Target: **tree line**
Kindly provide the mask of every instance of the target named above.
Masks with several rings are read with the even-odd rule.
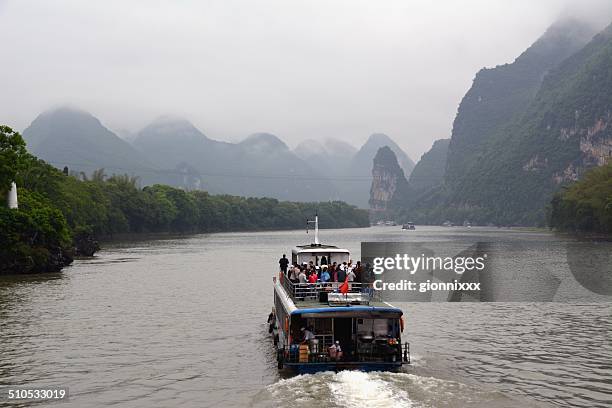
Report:
[[[594,232],[608,234],[612,234],[612,160],[605,165],[595,168],[587,172],[581,180],[570,185],[561,191],[555,194],[551,202],[548,216],[550,226],[559,230],[581,232]]]
[[[115,234],[156,232],[191,233],[305,228],[306,219],[318,213],[322,225],[328,228],[362,227],[369,225],[368,212],[340,201],[322,202],[295,202],[281,201],[271,198],[249,198],[227,195],[212,195],[204,191],[188,191],[160,184],[140,188],[136,177],[125,175],[106,175],[102,168],[89,175],[71,173],[68,168],[61,171],[30,154],[20,134],[5,126],[0,126],[0,193],[5,197],[12,181],[17,181],[19,197],[19,209],[10,209],[0,204],[0,273],[34,272],[56,270],[70,263],[75,253],[91,255],[97,248],[95,237],[111,236]]]

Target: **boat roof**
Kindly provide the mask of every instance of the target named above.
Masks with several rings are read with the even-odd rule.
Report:
[[[401,309],[397,308],[386,302],[380,301],[372,301],[367,305],[352,305],[330,306],[326,303],[321,303],[316,300],[303,300],[299,301],[293,301],[297,309],[290,314],[321,313],[327,313],[331,312],[335,313],[340,312],[381,312],[402,313]]]
[[[300,245],[296,246],[294,250],[297,252],[305,252],[303,253],[312,252],[323,252],[321,251],[329,252],[336,252],[349,253],[349,250],[332,245],[318,244],[309,244],[305,245]]]

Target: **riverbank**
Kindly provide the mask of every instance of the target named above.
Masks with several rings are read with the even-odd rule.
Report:
[[[305,220],[317,214],[322,224],[329,228],[346,228],[369,226],[369,212],[340,201],[318,202],[280,201],[276,199],[215,195],[200,190],[188,191],[166,185],[141,186],[138,178],[127,175],[107,175],[102,168],[89,175],[73,172],[67,167],[61,171],[28,153],[21,135],[4,125],[0,129],[0,144],[6,163],[0,169],[0,195],[6,194],[12,182],[16,181],[18,196],[18,208],[0,208],[0,274],[56,271],[71,263],[74,256],[92,256],[99,248],[98,240],[102,237],[113,237],[119,234],[164,233],[203,233],[227,231],[261,231],[305,228]]]

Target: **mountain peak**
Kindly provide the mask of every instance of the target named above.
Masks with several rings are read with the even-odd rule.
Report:
[[[77,124],[85,122],[95,124],[102,126],[101,122],[94,116],[91,113],[76,107],[68,106],[62,106],[56,108],[50,109],[41,113],[33,122],[33,124],[38,121],[60,123],[68,121],[73,124],[75,120]]]
[[[49,142],[53,139],[62,137],[65,138],[69,135],[81,134],[83,138],[92,138],[94,134],[98,134],[103,133],[109,137],[118,137],[104,127],[100,121],[89,112],[76,108],[67,106],[63,106],[45,111],[37,116],[23,133],[29,146],[32,148],[44,142]]]
[[[398,162],[396,155],[391,148],[387,146],[383,146],[378,149],[373,160],[372,175],[369,204],[372,218],[375,219],[394,218],[393,209],[394,203],[401,200],[402,197],[406,197],[408,189],[406,179],[403,171]]]
[[[181,134],[186,132],[199,134],[203,137],[205,137],[203,133],[192,124],[191,122],[184,118],[176,116],[165,115],[157,118],[139,132],[141,133],[152,130],[156,130],[158,132],[165,132],[172,135]]]
[[[288,150],[288,147],[281,139],[274,135],[269,133],[262,132],[260,133],[254,133],[248,136],[239,144],[243,146],[252,149],[261,149],[259,150],[269,149],[270,151],[277,150]]]
[[[325,146],[320,142],[316,140],[312,139],[305,139],[298,144],[294,149],[294,151],[298,156],[302,158],[319,157],[327,154]]]
[[[71,107],[61,107],[44,112],[37,117],[28,128],[23,131],[23,137],[27,141],[29,149],[36,155],[54,165],[61,167],[68,164],[72,170],[78,170],[89,172],[95,169],[104,167],[110,172],[118,173],[151,167],[147,160],[128,143],[102,125],[98,119],[88,112]]]
[[[398,144],[395,143],[391,137],[383,133],[372,133],[369,137],[365,144],[360,149],[356,156],[361,157],[359,160],[365,160],[371,163],[372,158],[380,147],[387,146],[392,150],[404,172],[408,176],[414,167],[414,163]]]
[[[394,143],[392,139],[387,135],[383,133],[375,133],[371,134],[365,144],[370,143],[385,143],[390,142]]]
[[[325,148],[328,153],[333,155],[352,156],[358,151],[354,146],[349,143],[339,139],[331,138],[324,138],[323,144]]]
[[[154,144],[155,148],[163,148],[168,142],[179,143],[199,143],[210,140],[205,135],[190,122],[183,118],[172,116],[160,116],[140,131],[138,133],[134,140],[134,144],[143,147],[152,143]]]
[[[383,165],[388,167],[390,166],[397,169],[399,172],[400,168],[395,154],[389,146],[384,146],[379,148],[373,160],[375,166],[378,165]]]

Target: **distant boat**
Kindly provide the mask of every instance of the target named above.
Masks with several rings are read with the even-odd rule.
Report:
[[[402,225],[402,230],[414,230],[416,229],[414,224],[413,222],[409,222]]]

